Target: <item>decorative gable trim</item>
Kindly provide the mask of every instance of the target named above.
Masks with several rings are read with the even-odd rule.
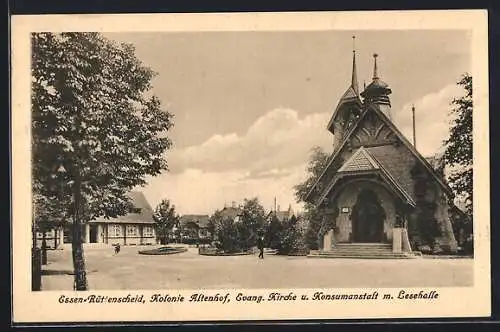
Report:
[[[318,185],[321,181],[328,170],[339,155],[359,125],[369,112],[373,112],[390,128],[395,135],[411,152],[424,166],[445,191],[449,196],[453,197],[454,195],[451,189],[440,177],[428,162],[404,136],[390,120],[378,109],[374,107],[370,107],[365,110],[350,129],[348,133],[345,136],[340,145],[332,155],[327,165],[305,198],[309,200]]]
[[[318,205],[322,203],[340,179],[348,176],[379,175],[382,180],[405,202],[415,208],[415,202],[410,195],[388,171],[365,149],[361,146],[335,175],[321,195],[316,203]],[[347,164],[355,165],[358,160],[363,160],[363,165],[366,166],[362,169],[354,170],[349,167],[344,168]]]
[[[349,172],[364,171],[376,169],[379,169],[379,165],[368,152],[363,148],[365,147],[360,147],[337,172]]]

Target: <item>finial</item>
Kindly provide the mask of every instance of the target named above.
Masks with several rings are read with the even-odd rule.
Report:
[[[357,77],[356,60],[355,41],[355,36],[353,36],[353,55],[352,74],[351,87],[353,88],[357,96],[358,95],[359,97],[359,89]]]
[[[374,60],[374,69],[373,78],[374,80],[380,78],[378,77],[377,68],[377,60],[378,54],[376,53],[373,54]]]

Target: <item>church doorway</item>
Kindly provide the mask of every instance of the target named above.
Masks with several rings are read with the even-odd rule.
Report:
[[[352,241],[355,242],[376,243],[384,241],[384,221],[386,218],[386,214],[384,209],[381,204],[380,199],[374,191],[369,189],[363,189],[358,195],[356,203],[353,207],[351,215],[352,227]]]

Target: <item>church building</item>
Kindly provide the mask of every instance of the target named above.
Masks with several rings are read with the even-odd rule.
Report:
[[[453,231],[450,212],[454,209],[453,194],[442,174],[435,170],[431,165],[402,134],[391,120],[391,88],[379,77],[377,65],[377,55],[374,54],[373,80],[360,93],[358,85],[356,69],[356,52],[353,50],[353,63],[351,84],[340,99],[327,126],[328,131],[333,135],[333,151],[324,170],[306,197],[306,201],[315,205],[321,213],[323,219],[322,245],[321,252],[333,251],[340,246],[353,246],[366,244],[365,248],[388,248],[392,252],[402,253],[416,251],[423,247],[431,248],[443,251],[454,251],[457,247]]]

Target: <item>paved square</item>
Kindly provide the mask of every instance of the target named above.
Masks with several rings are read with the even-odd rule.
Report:
[[[473,285],[473,259],[465,259],[336,259],[274,256],[269,255],[263,260],[259,260],[257,255],[249,256],[215,257],[198,255],[196,248],[189,248],[188,252],[162,256],[137,254],[141,247],[122,247],[121,252],[115,256],[112,247],[96,248],[85,248],[85,256],[87,265],[89,288],[93,290],[146,289],[198,289],[221,288],[307,288],[378,287],[460,287]],[[73,276],[68,273],[72,273],[71,248],[65,246],[65,250],[48,251],[49,264],[43,267],[42,290],[72,290]]]

